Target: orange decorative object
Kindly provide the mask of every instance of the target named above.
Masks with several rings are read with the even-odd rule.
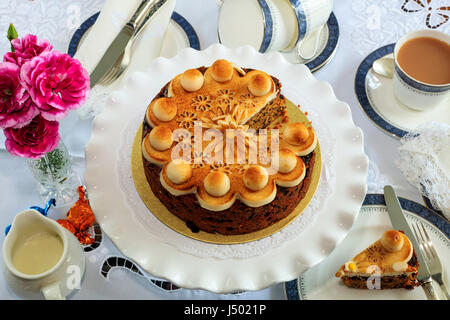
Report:
[[[79,200],[74,204],[67,214],[67,219],[61,219],[56,221],[65,228],[75,235],[82,244],[92,244],[94,241],[85,230],[92,226],[95,221],[95,217],[93,212],[89,204],[89,200],[86,197],[84,187],[79,185],[78,190],[79,196]]]
[[[78,232],[76,228],[67,220],[63,219],[60,219],[56,221],[62,226],[68,230],[73,234],[76,234]]]

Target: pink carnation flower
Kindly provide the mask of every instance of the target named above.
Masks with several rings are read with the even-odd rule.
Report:
[[[29,34],[21,38],[13,39],[11,43],[15,51],[13,52],[9,52],[4,55],[4,62],[9,62],[22,66],[26,62],[37,56],[41,55],[42,53],[49,52],[54,48],[47,40],[41,39],[40,43],[38,43],[37,36]]]
[[[8,62],[0,63],[0,128],[5,128],[12,127],[16,128],[24,126],[31,122],[31,121],[39,112],[35,104],[28,93],[21,84],[19,76],[20,72],[20,68],[16,65]]]
[[[57,51],[52,51],[40,55],[25,63],[21,69],[20,76],[23,84],[30,94],[39,109],[42,116],[46,119],[52,121],[59,120],[65,117],[70,110],[78,108],[85,102],[88,97],[90,85],[89,75],[78,60],[71,58],[68,54],[64,54]]]
[[[3,131],[6,137],[5,146],[8,152],[14,155],[27,158],[36,159],[40,158],[57,147],[60,139],[59,132],[59,123],[56,121],[48,121],[38,114],[28,125],[18,129],[8,128]]]

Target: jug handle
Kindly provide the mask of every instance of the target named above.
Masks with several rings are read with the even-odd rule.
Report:
[[[41,290],[46,300],[65,300],[65,297],[62,296],[59,285],[59,281],[52,283],[41,288]]]

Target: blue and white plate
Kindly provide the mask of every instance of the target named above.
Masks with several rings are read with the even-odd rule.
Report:
[[[303,63],[313,72],[314,72],[320,69],[331,61],[336,51],[340,34],[339,29],[339,25],[336,17],[332,11],[326,25],[322,29],[319,36],[318,50],[314,56],[306,61],[298,57],[296,48],[288,52],[282,53],[285,58],[292,63]],[[303,40],[303,45],[308,46],[315,46],[314,33],[313,36]]]
[[[380,194],[368,194],[358,217],[352,229],[343,241],[323,262],[304,273],[297,279],[285,283],[285,292],[288,300],[338,300],[379,299],[388,300],[392,299],[403,300],[427,299],[422,289],[418,287],[413,290],[401,289],[379,290],[363,290],[349,288],[343,285],[341,280],[335,277],[335,273],[343,264],[379,238],[384,231],[392,228],[387,210],[385,206],[384,195]],[[398,198],[408,221],[422,221],[427,231],[444,265],[446,275],[450,275],[450,251],[450,223],[432,210],[420,204],[403,198]],[[434,287],[438,295],[443,298],[439,286],[435,282]],[[444,280],[449,284],[448,278]]]
[[[357,71],[355,81],[355,93],[362,108],[368,117],[381,129],[386,133],[397,138],[401,138],[410,131],[414,130],[418,126],[426,122],[431,121],[444,122],[450,124],[450,113],[448,108],[450,98],[443,103],[429,110],[423,111],[417,111],[409,108],[400,103],[394,95],[393,88],[392,79],[381,76],[375,73],[372,69],[373,62],[378,59],[392,54],[395,44],[389,44],[378,49],[368,55],[361,63]]]
[[[173,12],[161,48],[161,56],[168,58],[175,56],[180,50],[186,47],[190,47],[195,49],[200,50],[200,42],[197,34],[191,24],[182,16],[176,12]],[[91,27],[95,22],[101,12],[97,12],[81,24],[81,25],[75,32],[69,44],[68,50],[68,54],[72,56],[75,54],[79,45]]]

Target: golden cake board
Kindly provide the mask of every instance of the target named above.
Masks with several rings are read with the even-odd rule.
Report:
[[[315,161],[310,184],[306,194],[294,211],[286,217],[264,229],[251,233],[240,235],[225,235],[209,233],[202,231],[194,233],[187,226],[185,222],[170,212],[160,201],[154,194],[145,176],[142,154],[142,147],[141,143],[142,135],[142,124],[137,131],[133,144],[131,158],[132,174],[136,189],[142,200],[149,210],[149,214],[152,214],[163,223],[175,231],[190,238],[205,242],[217,244],[235,244],[249,242],[264,238],[273,234],[285,227],[302,213],[311,201],[319,183],[322,166],[320,146],[318,143],[315,149],[316,154]],[[288,115],[291,122],[309,122],[304,113],[294,104],[286,99]]]

